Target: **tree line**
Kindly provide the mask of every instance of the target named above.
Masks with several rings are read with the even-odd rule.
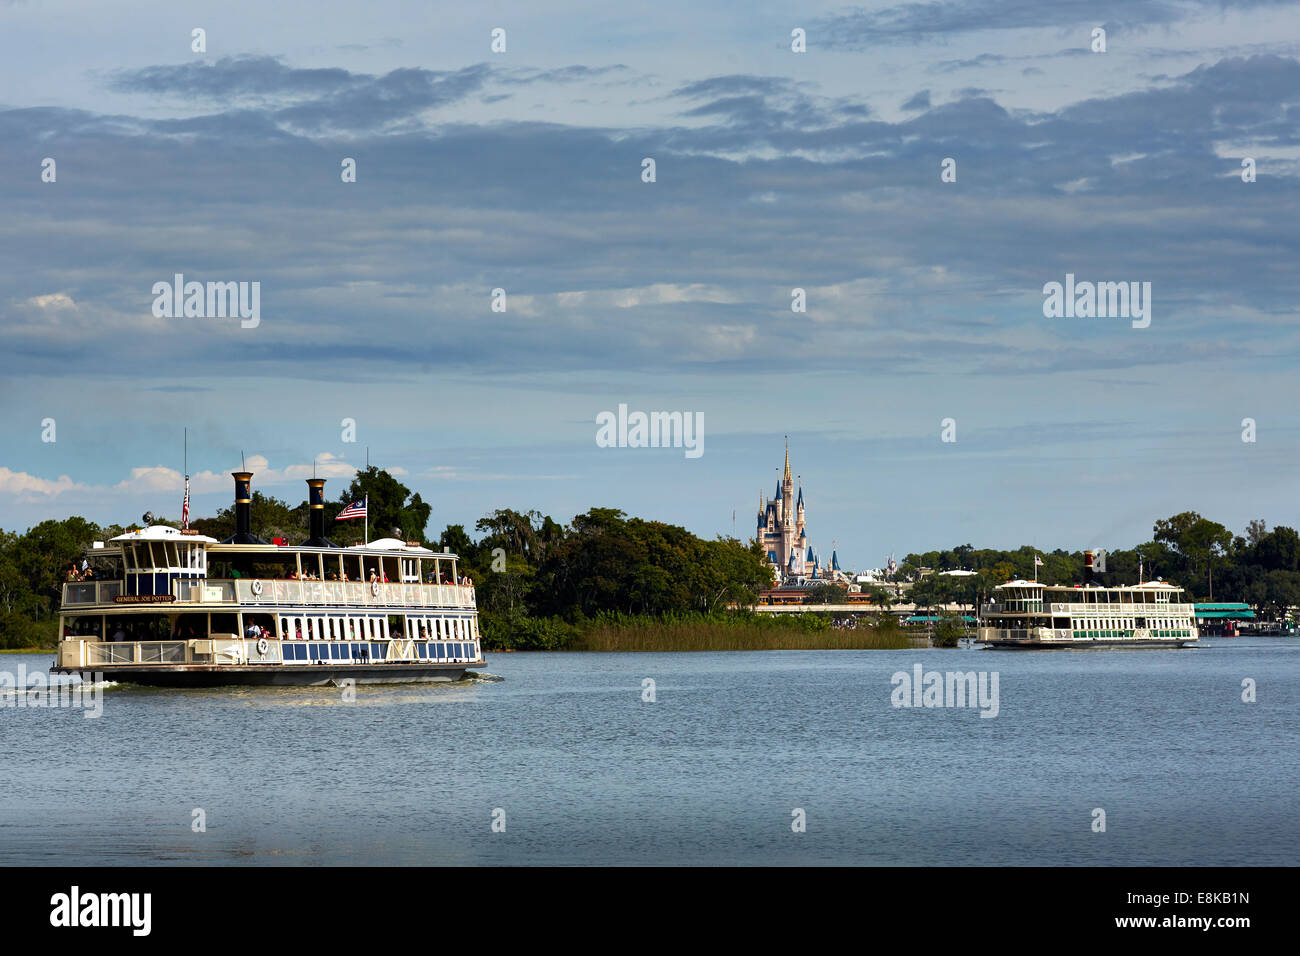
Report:
[[[1151,540],[1127,549],[1107,550],[1105,573],[1094,574],[1094,582],[1107,586],[1137,583],[1140,569],[1143,581],[1161,579],[1182,587],[1193,601],[1246,602],[1266,617],[1282,617],[1290,607],[1300,606],[1300,533],[1284,525],[1269,530],[1263,519],[1250,521],[1242,534],[1234,534],[1224,525],[1188,511],[1154,522]],[[969,543],[951,549],[907,555],[898,571],[903,580],[915,581],[909,595],[923,608],[944,603],[979,604],[998,585],[1012,579],[1033,579],[1035,555],[1044,562],[1037,570],[1037,579],[1046,584],[1069,585],[1083,583],[1085,558],[1083,551],[1038,551],[1026,544],[1013,551],[974,548]],[[973,576],[957,577],[921,574],[922,567],[936,571],[965,570],[977,572]]]

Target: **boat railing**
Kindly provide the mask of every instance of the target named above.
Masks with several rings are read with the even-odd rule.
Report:
[[[188,662],[189,641],[99,642],[85,642],[86,666],[109,664],[183,664]]]
[[[1100,615],[1115,616],[1128,616],[1175,615],[1192,614],[1195,606],[1189,603],[1144,603],[1114,602],[1112,603],[1051,603],[1049,612],[1054,614],[1096,617]]]
[[[174,582],[173,593],[178,601],[259,606],[359,606],[412,608],[435,607],[475,607],[474,588],[454,585],[436,585],[294,580],[288,579],[254,579],[240,578]]]
[[[408,583],[309,581],[277,579],[238,579],[234,581],[237,602],[243,605],[284,605],[363,606],[415,608],[427,607],[475,607],[475,596],[473,587]]]
[[[62,606],[88,605],[106,603],[113,603],[115,598],[121,594],[122,582],[119,578],[100,581],[68,582],[63,585]]]
[[[1037,631],[1028,629],[1005,629],[984,627],[980,629],[980,636],[981,640],[992,638],[999,640],[1027,641],[1036,639]]]
[[[173,582],[172,592],[178,601],[185,602],[220,603],[234,603],[236,599],[236,589],[234,580],[204,579],[179,579]]]
[[[1044,614],[1043,602],[1010,601],[1012,602],[994,602],[978,606],[981,611],[986,614],[1001,614],[1008,613],[1031,614]]]

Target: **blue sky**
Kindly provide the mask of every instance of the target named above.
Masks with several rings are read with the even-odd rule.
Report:
[[[499,507],[535,508],[563,520],[598,504],[716,534],[752,534],[761,491],[771,495],[788,433],[815,547],[851,566],[879,566],[889,554],[951,546],[1124,547],[1149,537],[1153,520],[1191,508],[1241,530],[1250,518],[1297,525],[1297,208],[1300,12],[1293,2],[1030,2],[592,6],[577,3],[176,5],[0,2],[0,528],[76,513],[103,522],[179,512],[182,427],[189,427],[195,510],[207,514],[231,500],[230,472],[246,454],[259,489],[299,502],[314,458],[336,494],[367,452],[434,504],[431,533]],[[1135,330],[1125,318],[1044,318],[1042,286],[1069,273],[1082,280],[1151,282],[1152,325]],[[261,321],[154,317],[152,285],[179,272],[194,280],[261,282]],[[618,408],[703,412],[706,450],[597,447],[595,417]],[[357,160],[357,183],[340,182],[342,158]],[[793,28],[807,31],[808,53],[790,52]],[[489,50],[492,28],[506,29],[506,53]],[[206,29],[207,52],[191,52],[192,28]],[[641,182],[642,158],[656,159],[657,182]],[[1241,158],[1256,160],[1257,182],[1242,183]],[[945,157],[957,160],[957,182],[939,181]],[[794,287],[806,289],[807,313],[790,311]],[[1093,28],[1106,29],[1107,52],[1091,52]],[[57,182],[41,182],[43,158],[56,160]],[[942,419],[956,420],[956,442],[940,441]],[[342,419],[356,419],[356,443],[342,442]],[[496,287],[507,290],[507,312],[489,308]],[[1256,420],[1257,441],[1241,441],[1243,418]],[[41,441],[45,418],[56,420],[57,441]]]

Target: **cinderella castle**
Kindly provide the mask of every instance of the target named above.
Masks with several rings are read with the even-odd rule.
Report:
[[[801,482],[797,494],[791,473],[787,438],[783,478],[777,484],[775,499],[768,501],[761,492],[756,536],[763,548],[776,580],[784,584],[796,584],[814,580],[843,580],[847,578],[840,569],[836,554],[833,550],[829,567],[823,567],[818,556],[808,542],[805,529],[805,510]]]

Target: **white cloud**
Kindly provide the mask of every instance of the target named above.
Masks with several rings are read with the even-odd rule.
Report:
[[[159,465],[132,467],[129,476],[111,486],[91,485],[75,481],[65,474],[53,480],[0,466],[0,494],[11,495],[24,502],[53,499],[71,492],[92,497],[170,492],[181,493],[184,488],[184,475],[176,469]],[[282,469],[273,469],[265,455],[250,455],[245,460],[246,469],[254,473],[253,488],[285,485],[313,476],[313,463],[289,464]],[[203,471],[191,475],[190,488],[193,495],[231,491],[234,483],[228,472]],[[314,474],[319,477],[352,480],[358,468],[328,451],[316,457]],[[388,468],[389,473],[399,478],[408,476],[406,468]]]
[[[22,502],[29,502],[56,497],[66,492],[87,490],[88,486],[75,482],[68,475],[61,475],[55,480],[38,477],[25,472],[16,472],[0,465],[0,493],[13,496]]]

